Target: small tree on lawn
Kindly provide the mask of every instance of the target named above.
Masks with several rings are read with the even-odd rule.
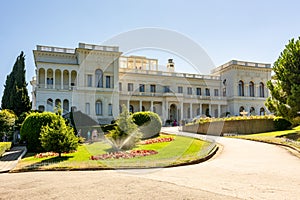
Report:
[[[121,149],[124,150],[133,148],[136,144],[136,143],[140,141],[142,134],[139,132],[138,127],[133,121],[128,110],[125,105],[122,105],[122,109],[123,111],[119,116],[116,122],[116,124],[115,129],[110,131],[108,135],[108,136],[112,141],[119,151]]]
[[[41,128],[41,134],[40,139],[42,147],[47,151],[52,151],[58,153],[59,153],[59,157],[61,157],[61,153],[65,152],[69,152],[77,149],[78,145],[78,139],[74,134],[73,129],[69,126],[66,125],[65,121],[62,117],[58,115],[56,119],[51,122],[51,123],[46,125]]]

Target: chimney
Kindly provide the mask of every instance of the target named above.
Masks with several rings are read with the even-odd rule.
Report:
[[[167,67],[167,71],[170,72],[174,72],[174,64],[173,59],[168,59]]]

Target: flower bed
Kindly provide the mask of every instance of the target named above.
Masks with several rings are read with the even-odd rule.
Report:
[[[39,153],[35,155],[35,158],[42,158],[54,156],[58,156],[60,154],[53,152],[46,152],[44,153]]]
[[[142,157],[157,154],[158,152],[154,150],[130,150],[132,151],[128,151],[122,152],[122,151],[110,153],[95,156],[91,156],[90,159],[93,160],[98,160],[115,159],[127,159],[137,157]]]
[[[169,142],[173,141],[175,139],[172,137],[167,137],[165,138],[158,138],[150,139],[140,142],[140,144],[144,145],[156,143]]]
[[[43,158],[50,157],[59,156],[59,153],[51,152],[45,152],[43,153],[39,153],[34,156],[36,158]],[[70,152],[68,153],[73,153],[76,151],[72,151],[73,152]],[[65,153],[63,154],[67,154],[68,152],[63,152]]]

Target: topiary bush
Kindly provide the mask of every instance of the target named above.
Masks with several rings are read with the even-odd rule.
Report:
[[[137,112],[132,115],[133,121],[139,128],[143,136],[142,135],[142,139],[146,139],[155,137],[159,136],[160,131],[162,126],[162,122],[160,118],[156,113],[148,111],[144,111],[146,112]]]
[[[274,125],[275,129],[279,131],[284,130],[290,129],[292,125],[293,124],[289,121],[281,117],[277,117],[272,121],[274,121]]]
[[[27,116],[23,123],[21,127],[20,133],[22,141],[26,141],[27,145],[27,148],[29,152],[41,152],[45,149],[41,146],[40,138],[41,128],[49,124],[53,121],[58,117],[55,113],[48,112],[44,112],[42,113],[32,113]]]

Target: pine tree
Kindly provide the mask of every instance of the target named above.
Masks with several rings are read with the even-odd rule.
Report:
[[[2,99],[2,106],[1,104],[2,109],[9,109],[13,111],[18,116],[20,116],[23,112],[27,112],[31,109],[31,105],[30,100],[28,95],[27,84],[25,78],[25,72],[26,74],[25,65],[25,56],[23,52],[23,50],[20,55],[21,56],[18,56],[13,68],[12,72],[8,75],[6,80],[5,87]]]
[[[274,75],[271,80],[267,82],[267,86],[271,93],[271,97],[267,98],[266,105],[270,111],[275,113],[277,116],[281,116],[293,123],[295,125],[299,124],[299,120],[295,120],[297,117],[300,110],[300,47],[300,36],[297,41],[293,39],[289,41],[285,48],[277,60],[274,64],[273,70],[275,74]]]

